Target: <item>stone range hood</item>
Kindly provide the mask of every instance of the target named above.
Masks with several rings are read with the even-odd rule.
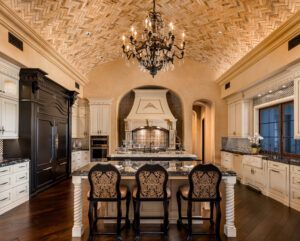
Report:
[[[166,95],[168,91],[167,89],[134,89],[135,96],[134,103],[132,108],[129,114],[125,120],[125,130],[126,134],[125,138],[127,143],[132,143],[132,132],[137,129],[143,127],[155,127],[162,128],[169,131],[169,138],[168,142],[169,144],[168,149],[175,149],[176,145],[176,123],[177,119],[172,114],[168,104]]]

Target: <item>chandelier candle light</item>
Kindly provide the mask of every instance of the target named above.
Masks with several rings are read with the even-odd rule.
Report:
[[[155,11],[156,5],[155,0],[153,0],[153,10],[149,12],[148,16],[145,21],[145,28],[142,34],[142,39],[137,41],[137,32],[132,25],[131,29],[131,33],[130,37],[122,36],[123,45],[122,46],[123,52],[126,56],[128,60],[132,58],[136,58],[139,64],[142,71],[149,71],[152,76],[154,77],[160,69],[166,71],[170,69],[173,70],[174,68],[174,58],[183,59],[184,55],[185,45],[185,33],[183,32],[180,46],[176,45],[175,43],[174,26],[172,22],[169,25],[169,30],[167,35],[163,35],[164,23],[160,13]]]

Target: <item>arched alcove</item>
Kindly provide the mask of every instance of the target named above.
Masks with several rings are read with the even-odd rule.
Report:
[[[134,102],[134,92],[135,91],[131,90],[130,91],[123,95],[119,102],[118,109],[118,145],[121,145],[123,140],[125,139],[125,124],[124,119],[127,117],[131,110]],[[167,101],[170,109],[175,118],[177,119],[176,126],[178,141],[183,142],[183,107],[182,102],[179,96],[173,91],[169,89],[168,88],[167,96]],[[161,86],[149,85],[145,86],[141,86],[134,89],[167,89]]]

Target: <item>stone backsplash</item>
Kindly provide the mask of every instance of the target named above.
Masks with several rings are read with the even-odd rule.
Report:
[[[251,153],[251,145],[248,139],[246,138],[236,138],[222,137],[222,149],[225,150],[238,152],[245,153]]]
[[[4,140],[0,139],[0,161],[3,160],[3,141]]]

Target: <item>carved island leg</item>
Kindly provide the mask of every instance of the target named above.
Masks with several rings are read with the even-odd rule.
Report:
[[[234,186],[236,182],[236,176],[229,176],[224,178],[226,193],[225,215],[225,219],[226,221],[224,227],[224,232],[227,237],[236,237],[236,228],[234,222]]]
[[[84,231],[82,221],[82,178],[79,176],[74,176],[73,175],[72,180],[74,187],[74,222],[72,230],[72,237],[81,237]]]

